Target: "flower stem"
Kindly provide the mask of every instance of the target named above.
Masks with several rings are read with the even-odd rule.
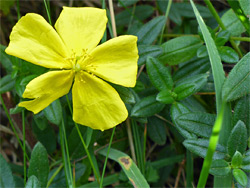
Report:
[[[69,164],[68,163],[66,157],[67,159],[67,154],[65,152],[65,147],[64,136],[62,128],[64,126],[60,126],[59,129],[60,134],[61,150],[62,148],[63,163],[64,169],[67,181],[68,187],[72,188],[73,187],[73,183],[71,173],[71,169]]]
[[[17,11],[17,15],[18,19],[18,21],[21,17],[20,11],[19,0],[16,0]]]
[[[17,139],[20,146],[25,154],[26,158],[29,160],[29,158],[25,151],[20,139],[19,138],[18,134],[17,133],[14,125],[12,121],[9,113],[5,104],[1,95],[0,96],[1,103],[3,107],[7,117],[14,133]]]
[[[47,4],[46,0],[44,0],[44,3],[46,10],[49,21],[50,25],[52,25],[51,18],[50,14],[49,7]],[[49,0],[48,1],[49,3]]]
[[[80,131],[77,123],[75,121],[74,123],[76,128],[79,136],[84,148],[89,160],[95,176],[97,180],[98,183],[100,183],[99,177],[95,168],[91,157],[85,142]],[[73,113],[71,105],[67,94],[66,96],[67,100],[70,111],[73,116]]]
[[[24,173],[24,187],[26,184],[26,155],[25,157],[26,153],[26,148],[25,141],[26,143],[25,134],[25,110],[23,110],[22,113],[22,124],[23,138],[23,159]]]
[[[63,118],[62,119],[62,130],[63,138],[60,139],[63,139],[64,137],[64,140],[66,152],[67,163],[69,171],[70,179],[73,184],[73,181],[71,169],[71,164],[70,160],[68,147],[66,133],[65,126]]]
[[[165,14],[165,21],[161,32],[160,39],[160,45],[162,43],[163,35],[165,29],[166,23],[168,17],[172,2],[172,0],[169,0],[168,3],[167,8]]]
[[[111,146],[112,142],[116,127],[114,127],[112,133],[109,144],[106,157],[105,160],[105,161],[104,165],[101,179],[100,184],[100,188],[102,188],[103,181],[106,167],[109,154],[109,153]]]
[[[116,25],[115,21],[115,17],[114,13],[113,4],[112,0],[107,1],[109,2],[110,15],[111,17],[112,29],[114,37],[117,37]]]

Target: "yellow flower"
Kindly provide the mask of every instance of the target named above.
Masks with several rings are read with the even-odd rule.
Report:
[[[80,124],[88,126],[94,129],[105,130],[113,127],[125,120],[128,115],[127,110],[119,95],[114,88],[103,80],[127,87],[134,87],[136,82],[138,54],[137,43],[137,37],[128,35],[117,37],[97,46],[103,36],[107,22],[106,11],[98,8],[72,8],[64,7],[55,25],[55,29],[45,21],[43,17],[37,14],[30,13],[21,18],[13,28],[10,37],[10,44],[6,49],[6,53],[23,59],[37,65],[52,69],[52,70],[34,79],[27,85],[23,95],[24,98],[34,99],[33,100],[21,102],[19,106],[24,107],[36,114],[48,106],[50,103],[68,93],[72,85],[73,111],[73,120]]]

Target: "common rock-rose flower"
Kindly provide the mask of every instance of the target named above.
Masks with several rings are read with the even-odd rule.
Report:
[[[9,45],[6,49],[6,53],[43,67],[50,68],[50,71],[32,80],[27,86],[23,94],[23,98],[33,99],[32,100],[21,102],[19,106],[24,107],[36,114],[45,108],[55,100],[61,97],[69,92],[73,83],[72,91],[73,105],[73,120],[80,124],[88,126],[94,129],[105,130],[113,127],[125,120],[128,115],[127,110],[117,91],[104,80],[109,82],[127,87],[133,87],[136,82],[138,53],[137,44],[137,37],[128,35],[117,37],[97,46],[103,36],[107,22],[106,11],[98,8],[72,8],[64,7],[55,25],[55,29],[49,24],[45,20],[42,16],[32,13],[26,15],[20,19],[11,32]]]

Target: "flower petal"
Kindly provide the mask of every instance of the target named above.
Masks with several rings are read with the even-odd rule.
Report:
[[[64,7],[55,25],[57,31],[69,49],[73,50],[77,54],[81,54],[83,50],[87,50],[87,52],[93,49],[100,41],[103,35],[106,28],[107,19],[106,14],[106,10],[95,8],[86,7],[82,8],[76,8]]]
[[[78,123],[84,125],[88,126],[94,129],[104,130],[109,129],[115,126],[123,121],[127,118],[128,114],[127,110],[124,104],[116,90],[107,83],[98,78],[83,71],[81,73],[77,73],[75,78],[75,82],[73,86],[72,92],[73,98],[73,120]]]
[[[133,36],[126,35],[118,37],[112,39],[97,47],[90,53],[91,61],[90,66],[86,66],[87,70],[104,79],[110,82],[128,87],[134,87],[136,82],[137,68],[138,55],[138,51],[136,41],[137,43],[137,37]],[[88,61],[88,59],[85,60]]]
[[[10,37],[10,44],[6,49],[6,53],[20,58],[37,65],[42,66],[48,68],[70,68],[71,64],[64,58],[68,57],[68,51],[60,37],[50,24],[49,25],[43,17],[37,14],[29,13],[22,17],[13,28]]]
[[[74,71],[68,70],[63,70],[59,71],[51,71],[44,74],[34,79],[27,85],[23,95],[24,98],[29,98],[34,100],[28,101],[26,101],[19,103],[19,106],[24,107],[29,110],[34,112],[35,114],[39,112],[45,108],[51,103],[55,100],[59,98],[68,93],[71,87],[73,81],[74,75]]]

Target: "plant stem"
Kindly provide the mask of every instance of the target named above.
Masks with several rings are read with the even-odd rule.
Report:
[[[59,129],[60,135],[60,139],[62,152],[63,160],[64,168],[67,181],[68,187],[72,188],[73,187],[72,183],[73,185],[72,176],[70,175],[71,167],[70,169],[68,164],[66,164],[67,162],[67,155],[65,153],[65,143],[63,137],[64,139],[63,130],[62,132],[62,127],[61,125]]]
[[[126,120],[127,130],[129,143],[131,152],[132,158],[135,163],[137,163],[135,153],[134,145],[132,135],[131,127],[130,120],[128,119]]]
[[[75,121],[74,123],[76,128],[79,136],[84,148],[89,160],[92,167],[93,171],[98,183],[100,183],[99,177],[95,168],[91,157],[85,142],[80,131],[77,123]],[[73,114],[73,113],[71,105],[67,94],[66,96],[68,104],[71,114],[72,116]]]
[[[109,154],[109,153],[111,146],[112,142],[116,127],[114,127],[112,133],[109,144],[107,154],[106,156],[104,165],[101,179],[100,184],[100,188],[102,188],[103,181],[106,167]]]
[[[17,139],[20,146],[25,154],[26,158],[29,160],[29,158],[25,151],[20,139],[19,138],[18,134],[17,133],[14,125],[12,121],[9,113],[5,104],[1,95],[0,96],[1,103],[3,107],[7,117],[14,133]]]
[[[26,146],[25,141],[26,143],[25,134],[25,110],[23,110],[22,113],[22,124],[23,138],[23,150],[24,148],[23,155],[23,159],[24,173],[24,187],[26,184],[26,155],[25,157],[26,153]]]
[[[160,42],[158,43],[162,44],[163,35],[165,28],[167,20],[171,6],[172,2],[172,0],[169,0],[168,3],[167,8],[165,14],[165,20],[161,33],[160,38]]]
[[[112,26],[112,29],[114,37],[117,37],[116,25],[115,21],[115,17],[114,13],[113,4],[112,0],[108,0],[109,4],[110,13]]]
[[[44,0],[44,3],[47,14],[49,21],[50,25],[52,25],[51,18],[50,14],[49,7],[47,4],[46,0]],[[49,4],[49,0],[48,0],[48,2]]]
[[[71,182],[73,182],[72,174],[71,169],[71,164],[69,154],[68,146],[67,142],[67,138],[66,133],[65,126],[63,118],[62,119],[62,128],[63,138],[60,139],[63,139],[64,137],[64,140],[66,151],[67,164],[69,169],[69,173]]]
[[[19,0],[16,0],[17,9],[17,13],[18,21],[21,17],[20,10]]]
[[[226,30],[226,28],[217,12],[210,1],[211,0],[204,0],[204,1],[207,5],[210,11],[218,23],[222,29],[222,30]],[[234,49],[236,50],[240,57],[242,57],[243,56],[240,50],[234,41],[230,39],[231,40],[229,40]]]
[[[46,188],[48,188],[56,176],[60,171],[62,169],[63,165],[61,164],[58,168],[53,174],[49,180],[47,184]]]

